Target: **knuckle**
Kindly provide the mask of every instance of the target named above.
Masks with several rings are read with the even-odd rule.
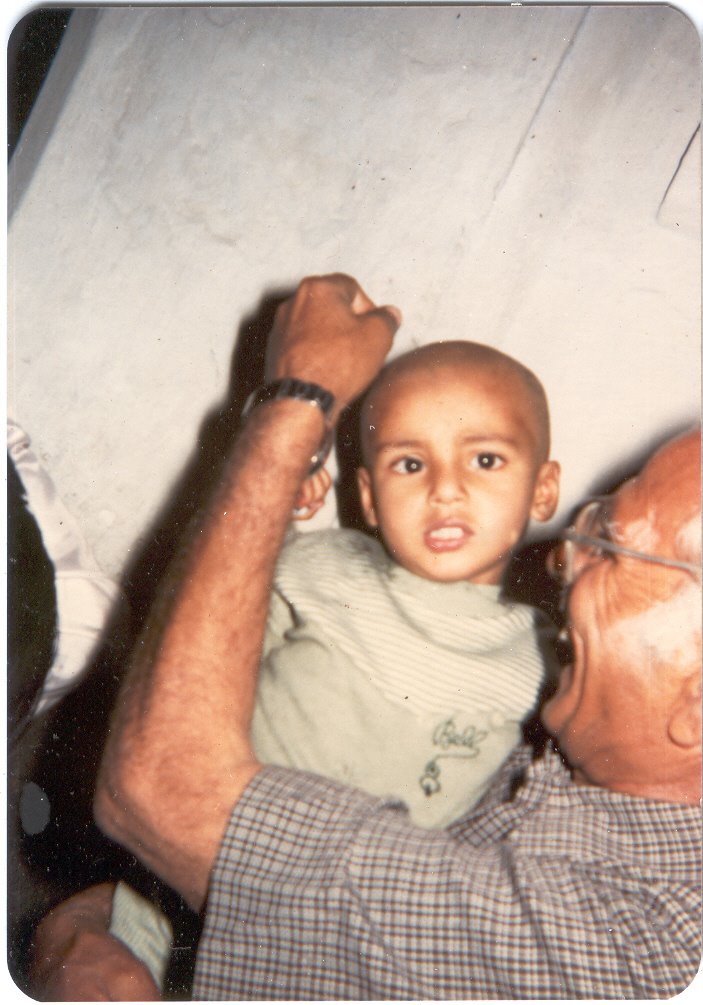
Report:
[[[325,277],[318,275],[310,275],[301,280],[298,289],[301,294],[314,293],[321,285],[325,284]]]

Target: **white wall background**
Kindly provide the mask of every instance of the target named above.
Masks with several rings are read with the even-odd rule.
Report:
[[[118,575],[149,537],[195,449],[203,420],[227,393],[234,342],[240,327],[267,294],[294,285],[306,273],[344,270],[356,276],[375,300],[399,304],[406,316],[396,350],[435,339],[463,337],[489,342],[523,360],[541,376],[551,399],[555,455],[565,469],[559,523],[579,498],[675,429],[698,418],[700,354],[700,52],[695,26],[672,7],[428,7],[108,8],[78,11],[11,164],[10,178],[8,395],[11,414],[25,427],[105,570]]]

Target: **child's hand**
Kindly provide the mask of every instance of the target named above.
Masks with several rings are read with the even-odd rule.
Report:
[[[295,504],[293,519],[298,521],[311,519],[319,510],[323,506],[326,495],[332,484],[332,479],[327,470],[323,467],[313,475],[306,479],[301,488]]]

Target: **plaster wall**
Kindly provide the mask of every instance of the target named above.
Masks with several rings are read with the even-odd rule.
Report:
[[[551,533],[581,497],[626,470],[660,439],[698,417],[700,342],[700,59],[698,33],[686,18],[672,7],[129,7],[78,10],[11,164],[9,252],[9,411],[24,426],[105,570],[119,576],[156,528],[198,446],[208,415],[227,398],[235,343],[249,337],[263,301],[292,287],[305,274],[342,270],[357,276],[374,300],[399,304],[406,316],[394,352],[435,339],[463,337],[488,342],[520,358],[541,376],[552,404],[554,456],[563,462],[563,498]],[[331,503],[316,523],[335,519]]]

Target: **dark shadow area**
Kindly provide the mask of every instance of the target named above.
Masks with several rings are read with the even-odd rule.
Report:
[[[21,820],[30,816],[38,826],[44,822],[45,815],[40,793],[24,787],[32,777],[35,752],[46,736],[42,723],[32,719],[32,710],[52,662],[57,619],[57,602],[53,566],[45,549],[39,527],[26,506],[23,485],[8,455],[7,462],[7,727],[7,930],[8,967],[16,983],[23,987],[24,959],[28,931],[37,916],[48,905],[40,879],[34,879],[26,861],[26,847]],[[27,795],[36,806],[26,806]]]
[[[71,8],[39,8],[28,13],[17,23],[8,40],[7,57],[7,146],[8,160],[12,156],[27,120],[60,45],[72,13]]]
[[[105,877],[116,866],[123,872],[132,863],[100,834],[92,823],[91,801],[97,756],[105,736],[102,703],[109,699],[110,683],[118,680],[110,664],[122,665],[126,654],[120,640],[127,641],[123,625],[109,625],[110,645],[101,656],[99,667],[80,691],[68,697],[56,711],[37,716],[33,714],[47,674],[53,662],[58,620],[54,567],[46,551],[39,526],[27,506],[22,481],[8,457],[8,648],[7,715],[8,839],[7,848],[8,968],[17,985],[27,992],[27,959],[33,927],[48,909],[84,885]]]
[[[514,556],[506,572],[503,591],[506,598],[514,602],[529,604],[544,612],[555,624],[559,624],[560,616],[559,608],[560,594],[559,586],[547,570],[546,563],[548,554],[556,543],[555,539],[526,544]]]
[[[376,533],[368,528],[361,508],[357,486],[356,471],[362,464],[362,457],[360,435],[360,414],[364,399],[363,395],[343,412],[338,423],[336,437],[336,449],[338,469],[338,476],[336,488],[336,502],[340,524],[345,527],[363,531],[378,537]]]
[[[560,609],[560,599],[561,593],[559,585],[547,570],[547,556],[556,543],[555,539],[527,544],[516,553],[506,571],[503,594],[507,600],[532,606],[538,609],[552,622],[557,632],[563,627],[563,620]],[[538,698],[534,713],[525,720],[522,728],[523,738],[538,754],[542,752],[549,738],[541,722],[539,711],[546,700],[553,694],[556,684],[554,679],[545,681]],[[557,642],[557,660],[561,664],[571,659],[570,647]],[[545,667],[553,664],[553,653],[546,653],[543,648]],[[547,639],[542,639],[543,647],[547,645]]]
[[[51,813],[48,825],[38,834],[24,834],[21,839],[24,867],[36,885],[43,889],[43,910],[28,918],[21,946],[25,954],[31,950],[31,930],[47,908],[80,890],[100,882],[124,880],[144,896],[159,904],[173,925],[175,945],[196,945],[201,921],[171,888],[162,883],[132,855],[103,835],[93,820],[92,803],[101,755],[107,736],[111,712],[123,677],[133,639],[131,628],[123,622],[109,626],[105,634],[111,641],[103,649],[83,683],[63,700],[56,710],[45,717],[44,740],[31,779],[45,794]],[[180,1001],[188,997],[194,960],[174,955],[174,963],[167,976],[164,997]]]

